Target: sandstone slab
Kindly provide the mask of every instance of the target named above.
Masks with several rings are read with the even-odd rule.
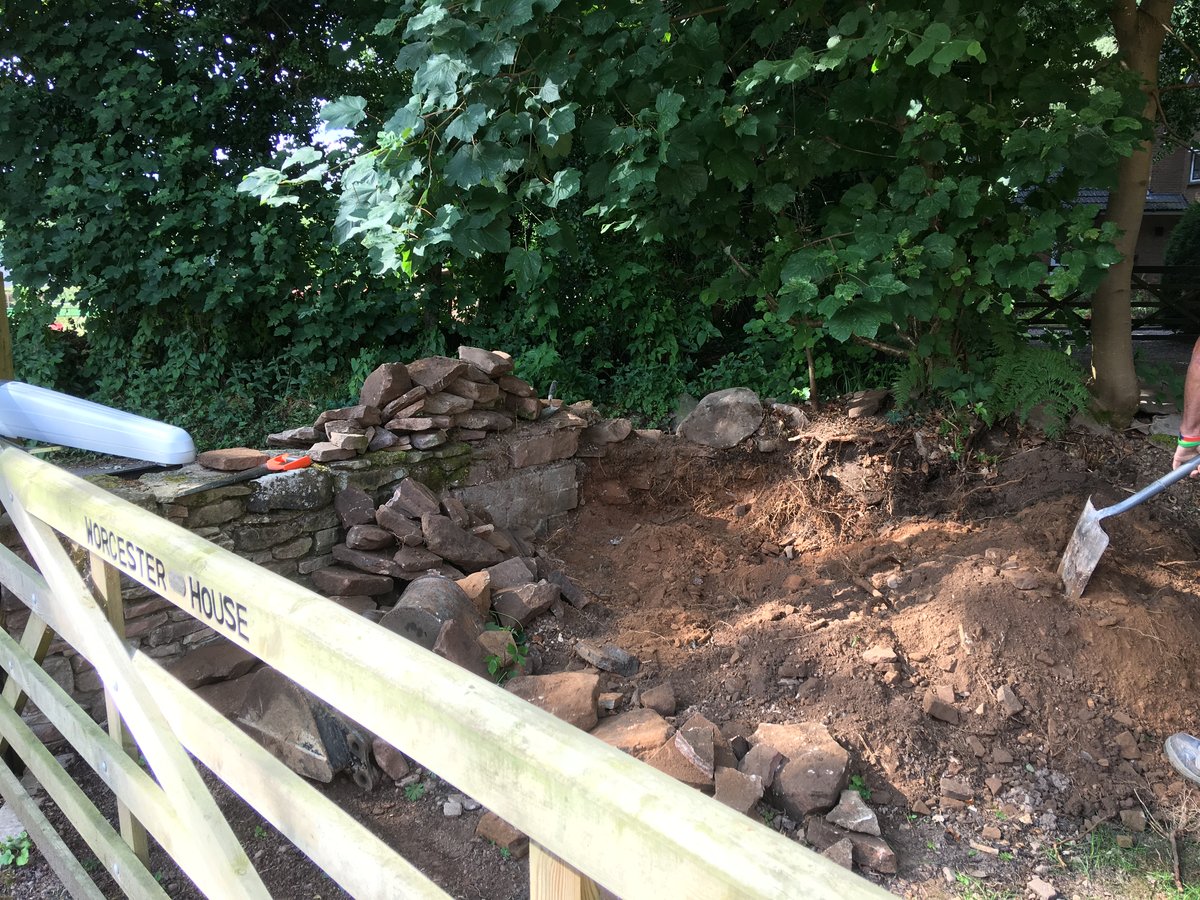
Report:
[[[597,725],[597,701],[601,681],[598,675],[581,672],[564,672],[545,675],[518,676],[509,680],[505,685],[506,690],[569,723],[588,732]]]
[[[260,661],[257,657],[230,641],[222,639],[190,651],[181,658],[168,666],[168,671],[189,688],[194,688],[216,682],[237,678],[250,672]]]
[[[491,598],[492,592],[490,575],[486,570],[474,573],[456,581],[459,586],[477,609],[481,618],[486,617],[491,607]]]
[[[676,698],[673,686],[669,681],[646,689],[640,691],[640,698],[642,706],[652,710],[663,716],[675,715],[676,707]]]
[[[751,747],[738,763],[738,769],[745,774],[752,775],[760,780],[765,789],[769,789],[773,784],[779,772],[788,761],[786,757],[773,747],[765,743],[760,743]]]
[[[266,749],[300,775],[325,783],[332,781],[333,776],[350,764],[352,756],[346,743],[344,726],[332,711],[317,699],[273,669],[261,668],[250,680],[241,708],[235,716],[237,723]]]
[[[312,574],[313,583],[320,592],[329,595],[356,595],[376,596],[390,592],[395,585],[392,578],[335,566],[316,570]]]
[[[396,488],[391,499],[385,504],[415,519],[419,520],[423,516],[429,514],[435,515],[440,513],[440,501],[434,492],[411,476],[402,480]]]
[[[851,831],[878,836],[882,835],[876,814],[867,806],[859,791],[845,790],[841,795],[838,805],[826,815],[826,821]]]
[[[361,524],[374,524],[374,500],[371,499],[371,495],[357,487],[348,487],[343,491],[338,491],[334,496],[334,510],[337,515],[337,521],[342,523],[342,528],[352,528]]]
[[[375,737],[372,744],[372,752],[376,763],[382,772],[394,781],[401,781],[411,773],[411,765],[408,759],[404,754],[382,739]]]
[[[218,471],[229,472],[240,472],[265,464],[269,458],[267,454],[251,448],[240,447],[205,451],[197,455],[196,462],[206,468]]]
[[[392,546],[396,543],[396,536],[385,529],[373,524],[361,524],[348,527],[345,542],[349,548],[359,550],[377,550]]]
[[[448,385],[463,375],[467,366],[466,362],[445,357],[427,357],[408,364],[407,371],[412,382],[427,389],[431,395],[444,390]]]
[[[499,387],[489,380],[482,383],[465,378],[459,378],[446,387],[445,393],[465,398],[473,404],[488,404],[499,400],[501,392]]]
[[[601,645],[585,640],[579,640],[575,647],[575,653],[586,662],[602,670],[612,672],[626,678],[636,675],[640,667],[640,662],[637,657],[612,644]]]
[[[897,870],[897,858],[890,846],[881,838],[870,835],[847,831],[829,823],[820,817],[813,817],[808,820],[805,836],[809,843],[819,851],[824,851],[840,841],[848,839],[853,845],[853,861],[859,866],[884,874],[895,874]]]
[[[567,428],[553,431],[516,441],[510,446],[509,459],[511,466],[516,469],[545,464],[573,456],[579,448],[579,429]]]
[[[476,827],[476,835],[507,851],[511,858],[523,858],[528,852],[529,842],[528,837],[498,816],[491,812],[487,812],[480,820]]]
[[[455,524],[449,517],[438,514],[424,514],[421,519],[421,528],[427,549],[453,564],[467,570],[476,570],[500,563],[503,559],[501,552],[489,543]]]
[[[403,395],[410,390],[412,383],[406,367],[400,363],[386,363],[379,366],[364,380],[359,397],[360,404],[381,409],[393,400]]]
[[[354,550],[343,544],[336,544],[331,550],[334,560],[363,572],[383,576],[402,577],[405,573],[389,554],[371,551]]]
[[[478,640],[480,632],[477,621],[470,619],[454,618],[443,622],[432,647],[432,651],[439,656],[482,678],[490,678]]]
[[[815,812],[827,810],[835,805],[848,781],[849,754],[830,734],[823,725],[816,723],[801,723],[786,725],[763,723],[750,738],[751,745],[767,743],[789,759],[779,772],[771,788],[771,793],[789,815],[798,820]]]
[[[922,707],[926,715],[949,724],[958,725],[960,718],[957,708],[943,698],[932,688],[925,692],[922,702]]]
[[[561,598],[558,585],[545,581],[532,584],[527,584],[493,591],[492,600],[493,609],[499,614],[504,625],[514,622],[525,625],[550,608]]]
[[[425,576],[410,583],[393,608],[381,620],[379,624],[428,649],[432,649],[445,622],[459,621],[474,643],[484,628],[474,606],[454,581],[438,576]]]
[[[648,709],[634,709],[603,720],[592,732],[594,736],[627,753],[640,757],[660,747],[673,736],[674,728],[660,714]]]
[[[754,433],[762,423],[764,412],[761,402],[755,392],[746,388],[730,388],[706,395],[696,407],[680,424],[678,431],[680,437],[688,441],[717,449],[730,449]]]
[[[459,346],[458,351],[459,359],[476,367],[490,378],[497,378],[513,371],[514,365],[511,357],[506,354],[468,346]]]
[[[697,764],[694,757],[679,750],[678,733],[675,740],[669,740],[643,758],[646,763],[683,783],[709,793],[713,792],[713,776],[711,771]]]
[[[715,799],[722,803],[743,813],[750,814],[763,796],[764,789],[761,781],[753,775],[748,775],[728,767],[716,767],[715,776]]]
[[[268,435],[267,440],[267,446],[275,448],[305,449],[317,442],[324,439],[325,433],[311,426],[304,426],[298,428],[290,429]]]

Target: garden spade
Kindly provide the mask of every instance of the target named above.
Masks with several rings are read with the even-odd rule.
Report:
[[[1057,572],[1063,581],[1066,594],[1072,600],[1078,599],[1082,594],[1095,568],[1109,543],[1109,537],[1100,525],[1101,520],[1124,512],[1161,492],[1186,477],[1200,466],[1200,455],[1117,504],[1097,510],[1089,498],[1075,528]]]

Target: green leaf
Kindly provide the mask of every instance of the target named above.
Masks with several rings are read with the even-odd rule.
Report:
[[[424,64],[431,54],[431,45],[427,42],[418,41],[405,44],[398,53],[394,62],[395,68],[401,72],[414,71]]]
[[[578,192],[580,185],[580,172],[574,168],[568,168],[555,174],[553,181],[549,188],[548,196],[545,202],[550,207],[556,207],[564,200],[573,196]]]
[[[488,10],[497,21],[498,26],[505,31],[509,31],[530,21],[533,17],[533,5],[532,0],[497,0],[488,4]]]
[[[538,121],[535,131],[538,142],[547,147],[553,147],[560,139],[574,130],[575,126],[575,118],[573,110],[570,106],[563,106],[554,110],[551,115]]]
[[[315,166],[298,176],[289,180],[290,183],[295,184],[309,182],[320,181],[329,170],[329,166],[323,163]]]
[[[468,66],[463,60],[445,53],[432,55],[413,75],[413,94],[424,94],[423,109],[453,106],[458,99],[457,79],[468,70]]]
[[[952,236],[942,233],[932,233],[925,238],[922,243],[925,249],[930,262],[934,266],[938,268],[945,268],[950,266],[953,261],[956,243]]]
[[[854,336],[872,339],[876,337],[880,326],[890,321],[890,315],[886,309],[862,303],[848,305],[825,321],[825,329],[827,334],[836,341],[845,342]]]
[[[778,213],[795,199],[796,193],[795,189],[789,184],[780,182],[774,182],[757,191],[755,195],[756,201],[765,205],[772,213]]]
[[[932,41],[939,44],[949,41],[952,36],[952,32],[950,28],[946,23],[940,22],[932,22],[925,30],[923,35],[924,39]]]
[[[365,111],[367,100],[360,96],[346,96],[326,104],[320,110],[320,117],[331,129],[352,128],[366,118]]]
[[[526,294],[535,283],[541,271],[542,265],[541,252],[514,246],[509,252],[505,264],[505,271],[513,274],[517,291],[522,294]]]
[[[446,18],[449,12],[439,2],[425,7],[419,14],[410,19],[405,32],[406,36],[410,36],[435,24]]]
[[[814,70],[814,58],[812,52],[807,49],[799,50],[777,70],[777,76],[782,83],[789,84],[798,81],[808,76]]]
[[[322,159],[322,153],[312,147],[301,147],[291,152],[280,167],[280,171],[285,171],[295,165],[307,165]]]
[[[445,166],[444,175],[446,180],[450,185],[465,188],[472,188],[479,184],[483,177],[483,169],[476,157],[476,150],[471,146],[461,146]]]
[[[878,199],[874,189],[870,184],[860,183],[852,187],[844,193],[841,202],[843,206],[858,212],[874,208]]]
[[[481,126],[487,122],[489,111],[487,105],[478,104],[471,104],[447,126],[443,134],[444,140],[451,140],[470,141]]]
[[[669,88],[658,93],[655,103],[655,108],[658,115],[658,134],[663,134],[679,123],[679,112],[684,103],[684,98]]]
[[[731,150],[727,151],[717,150],[709,158],[709,169],[714,177],[727,179],[732,182],[737,189],[742,190],[754,177],[756,172],[753,159],[742,150]]]
[[[936,74],[947,72],[952,64],[962,59],[967,53],[969,41],[958,39],[945,44],[932,56],[930,71]]]
[[[662,166],[656,176],[656,184],[663,197],[674,200],[683,205],[687,205],[708,186],[708,174],[704,167],[696,163],[688,163],[678,167]]]
[[[424,128],[424,120],[410,107],[406,106],[398,109],[384,125],[382,130],[398,135],[402,140],[406,140],[419,134]]]
[[[516,42],[511,39],[505,39],[495,42],[485,42],[472,51],[472,61],[481,74],[489,77],[497,74],[504,67],[512,64],[515,58],[517,47]]]

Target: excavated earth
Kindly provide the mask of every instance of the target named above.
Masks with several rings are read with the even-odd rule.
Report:
[[[1070,435],[1058,442],[996,430],[974,436],[960,454],[935,432],[822,414],[779,452],[711,451],[670,439],[631,438],[588,464],[580,508],[539,547],[593,598],[586,608],[538,619],[527,631],[546,672],[585,668],[571,649],[577,638],[615,644],[642,660],[636,679],[609,677],[604,689],[623,694],[618,710],[635,701],[635,690],[671,681],[681,718],[701,712],[730,736],[750,734],[759,723],[822,722],[851,755],[851,767],[899,860],[897,876],[868,876],[899,896],[960,896],[965,877],[1016,898],[1035,874],[1069,897],[1163,896],[1142,882],[1088,881],[1071,860],[1101,826],[1150,846],[1157,827],[1176,829],[1181,881],[1200,881],[1193,813],[1200,795],[1177,777],[1161,754],[1162,739],[1175,731],[1200,729],[1195,695],[1200,657],[1197,533],[1200,481],[1189,481],[1105,524],[1112,540],[1081,600],[1067,600],[1055,571],[1088,495],[1099,508],[1168,471],[1171,451],[1142,436]],[[423,793],[388,784],[367,795],[343,778],[327,790],[456,897],[503,900],[528,896],[526,865],[473,836],[480,811],[447,819],[441,805],[454,789],[426,773]],[[275,896],[339,897],[337,888],[233,797],[222,802]],[[19,897],[51,897],[61,890],[39,857],[22,870],[4,872],[0,887]],[[933,718],[922,707],[927,691],[940,688],[960,714],[957,725]],[[154,858],[170,897],[193,896],[195,891],[164,856]],[[760,805],[763,822],[801,840],[804,826]],[[882,669],[863,661],[864,652],[881,644],[895,649],[898,664]],[[966,802],[942,795],[943,777],[970,785]],[[996,699],[1004,685],[1015,691],[1021,711],[1013,713]],[[1134,831],[1140,810],[1152,823],[1144,833]]]

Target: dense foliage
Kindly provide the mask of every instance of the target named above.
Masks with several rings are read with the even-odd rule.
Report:
[[[320,97],[347,90],[367,92],[381,80],[340,53],[333,31],[346,23],[317,4],[291,4],[285,13],[269,1],[184,5],[72,1],[4,5],[0,66],[0,185],[3,194],[4,260],[14,282],[28,288],[17,310],[17,375],[92,393],[101,400],[209,429],[211,440],[222,440],[288,391],[329,390],[323,383],[360,350],[408,331],[413,288],[401,279],[371,277],[357,248],[336,246],[324,215],[307,218],[293,208],[267,210],[235,190],[241,175],[280,144],[309,140]],[[86,319],[86,353],[69,332],[46,333],[61,297],[72,297]]]
[[[525,377],[661,419],[679,393],[743,383],[777,396],[805,396],[809,357],[823,393],[859,386],[862,376],[898,378],[911,406],[932,401],[995,411],[1018,301],[1046,279],[1054,294],[1091,286],[1112,258],[1111,232],[1070,202],[1080,186],[1106,186],[1117,158],[1150,132],[1139,116],[1136,86],[1115,63],[1103,4],[1089,0],[1050,5],[948,0],[933,4],[739,0],[711,8],[659,2],[588,4],[542,0],[160,4],[58,0],[0,11],[0,177],[5,263],[26,290],[18,323],[18,371],[192,426],[207,420],[214,439],[260,440],[264,407],[304,395],[317,403],[346,392],[377,362],[474,343],[513,350]],[[86,318],[86,344],[44,330],[62,293],[73,292]],[[1050,255],[1065,263],[1046,275]]]
[[[663,348],[719,349],[719,380],[747,382],[776,394],[802,386],[804,355],[816,347],[819,373],[829,376],[837,346],[853,340],[918,364],[925,377],[912,397],[931,390],[961,401],[974,400],[991,373],[973,371],[965,352],[974,336],[1001,326],[1017,300],[1048,278],[1054,293],[1090,286],[1113,259],[1109,232],[1094,223],[1095,209],[1069,205],[1079,187],[1106,183],[1115,160],[1148,132],[1131,110],[1135,92],[1103,50],[1101,9],[1052,10],[997,3],[778,3],[743,0],[700,13],[663,3],[583,4],[545,0],[452,4],[432,0],[394,4],[374,31],[404,37],[395,67],[410,80],[411,92],[398,107],[347,95],[323,109],[329,126],[354,130],[341,149],[298,148],[281,168],[258,168],[243,186],[271,204],[318,203],[330,183],[340,192],[335,232],[368,248],[376,269],[436,280],[461,329],[502,335],[500,309],[531,359],[550,368],[559,360],[610,363],[613,349],[641,356],[639,371],[662,362],[659,378],[638,387],[660,402],[700,373]],[[1066,264],[1047,276],[1045,260],[1053,254]]]

